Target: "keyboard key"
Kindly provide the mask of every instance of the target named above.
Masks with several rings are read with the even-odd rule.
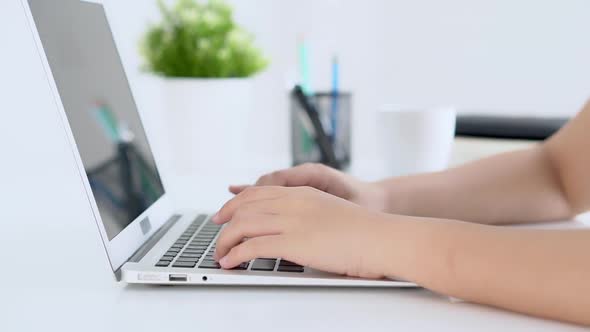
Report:
[[[275,260],[260,259],[256,259],[253,263],[251,269],[251,270],[260,271],[273,271],[275,266]]]
[[[217,269],[220,269],[221,267],[217,262],[213,261],[204,260],[199,266],[199,268]]]
[[[207,249],[209,246],[209,244],[202,244],[200,243],[196,244],[193,243],[189,244],[190,247],[198,249]]]
[[[204,242],[211,241],[214,236],[213,235],[209,236],[205,236],[199,235],[193,238],[193,242]]]
[[[168,267],[170,263],[170,261],[165,261],[161,260],[157,262],[155,266],[160,267]]]
[[[280,264],[279,262],[280,266],[301,266],[293,262],[286,260],[281,259]]]
[[[182,255],[188,254],[197,255],[203,255],[204,251],[205,250],[195,250],[185,249],[187,250],[183,251]]]
[[[215,229],[220,225],[217,225],[212,223],[208,223],[204,225],[204,229]]]
[[[207,215],[203,214],[199,214],[193,221],[192,224],[201,224],[207,219]]]
[[[173,257],[177,255],[179,251],[170,251],[170,250],[166,252],[165,255],[168,256],[173,256]]]
[[[200,244],[209,243],[213,241],[213,238],[202,238],[196,237],[190,242],[193,244]]]
[[[203,256],[203,252],[201,251],[190,250],[186,250],[182,252],[181,256],[185,256],[194,255]]]
[[[192,253],[184,253],[179,257],[195,258],[195,257],[199,258],[203,255],[202,254]]]
[[[231,269],[234,270],[247,270],[248,266],[248,262],[244,262],[246,263],[243,263]]]
[[[175,267],[188,268],[193,268],[196,266],[196,262],[189,262],[177,261],[171,266]]]
[[[196,263],[199,259],[199,257],[179,257],[176,262],[192,262]]]
[[[189,244],[187,247],[187,249],[199,250],[203,250],[207,249],[208,245],[200,244],[197,245],[193,244]]]
[[[198,250],[203,249],[203,250],[207,249],[208,246],[203,244],[190,244],[185,248],[190,249],[194,249]]]
[[[212,242],[210,241],[192,241],[190,244],[190,245],[195,246],[202,246],[206,247]]]
[[[213,233],[206,233],[200,232],[195,239],[201,241],[209,241],[214,238],[217,234],[217,232]]]
[[[180,251],[180,249],[176,248],[171,248],[167,251],[170,252],[176,252],[176,253]]]
[[[277,271],[282,272],[303,272],[304,270],[305,269],[301,266],[280,266],[280,264],[277,270]]]
[[[183,253],[192,254],[202,254],[206,251],[204,250],[189,249],[185,249],[183,252]]]

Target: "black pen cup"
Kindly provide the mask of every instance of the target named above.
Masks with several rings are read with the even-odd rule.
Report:
[[[317,110],[324,130],[330,141],[340,168],[341,169],[347,169],[350,164],[351,154],[351,129],[352,95],[348,92],[341,92],[337,93],[329,92],[319,92],[307,97]],[[310,162],[315,163],[328,163],[323,159],[316,140],[316,132],[307,114],[299,102],[293,94],[290,94],[291,149],[293,165],[297,165]]]

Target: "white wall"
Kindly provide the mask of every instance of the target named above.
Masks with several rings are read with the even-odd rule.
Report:
[[[411,106],[425,106],[451,104],[470,112],[484,111],[511,114],[572,115],[590,94],[590,46],[585,32],[590,30],[590,21],[585,13],[590,12],[590,0],[527,0],[513,1],[425,0],[409,1],[369,0],[291,0],[287,1],[265,0],[233,0],[238,20],[254,33],[273,61],[270,70],[261,79],[258,90],[260,118],[275,124],[270,131],[253,138],[258,144],[265,145],[268,137],[282,138],[265,148],[270,154],[284,154],[288,149],[285,85],[296,73],[296,39],[302,33],[310,41],[312,53],[312,84],[316,89],[328,88],[330,83],[330,58],[337,53],[342,64],[342,78],[344,87],[355,92],[354,151],[357,156],[373,157],[374,112],[383,102]],[[131,71],[141,63],[136,54],[136,41],[143,30],[145,21],[159,17],[152,2],[143,0],[122,1],[106,0],[124,56]]]
[[[510,114],[572,115],[590,94],[590,44],[586,41],[590,25],[587,15],[590,10],[590,0],[498,0],[490,1],[444,0],[389,1],[385,0],[282,0],[233,0],[238,20],[256,35],[260,44],[272,60],[271,68],[258,78],[257,103],[261,121],[269,121],[268,132],[253,133],[252,142],[260,146],[265,155],[287,155],[289,150],[286,84],[295,74],[297,35],[304,34],[312,46],[312,85],[318,89],[329,87],[330,71],[329,62],[334,53],[340,54],[343,86],[355,93],[354,152],[359,158],[373,158],[374,111],[384,102],[410,106],[453,104],[466,111],[482,110]],[[158,18],[154,0],[103,0],[106,4],[116,38],[140,106],[148,113],[156,112],[159,107],[157,84],[142,77],[139,70],[141,62],[137,54],[137,42],[147,22]],[[8,51],[15,41],[31,37],[19,22],[24,18],[16,13],[9,14],[2,9],[19,0],[4,0],[0,6],[0,29],[12,31],[1,48]],[[3,76],[2,88],[19,77]],[[25,67],[31,64],[20,62],[13,65]]]

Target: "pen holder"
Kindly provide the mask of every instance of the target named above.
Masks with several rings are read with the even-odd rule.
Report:
[[[351,105],[352,97],[350,93],[346,92],[340,92],[337,94],[330,92],[320,92],[308,97],[310,102],[314,104],[319,113],[319,115],[323,128],[330,140],[341,169],[345,169],[350,165],[351,151]],[[291,93],[290,100],[291,138],[292,158],[294,166],[308,162],[319,163],[323,162],[320,150],[315,139],[315,132],[307,115],[298,102]]]

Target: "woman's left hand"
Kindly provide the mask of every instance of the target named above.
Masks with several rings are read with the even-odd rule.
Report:
[[[388,244],[391,243],[391,234],[387,234],[387,215],[377,212],[373,212],[348,201],[309,187],[250,187],[226,203],[223,207],[213,218],[213,222],[220,224],[227,223],[220,235],[217,242],[216,258],[222,267],[228,269],[255,258],[283,258],[301,265],[348,276],[368,278],[381,278],[385,276],[386,264],[390,260]]]

